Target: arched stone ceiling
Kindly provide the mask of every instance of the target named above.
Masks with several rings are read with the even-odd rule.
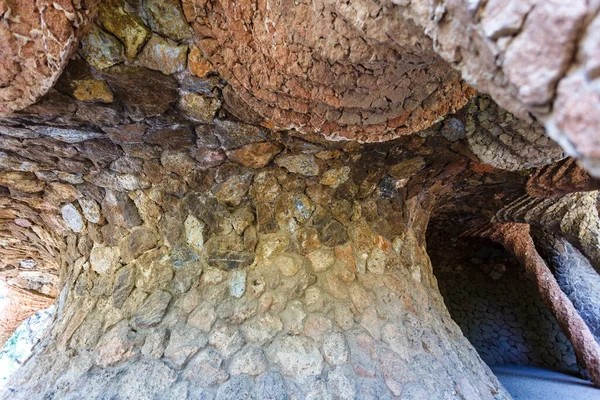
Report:
[[[343,138],[367,141],[379,141],[422,130],[449,113],[461,108],[473,91],[461,82],[460,75],[434,53],[432,42],[417,25],[397,14],[396,7],[383,7],[361,2],[346,3],[323,0],[305,1],[249,1],[184,2],[184,10],[198,37],[199,45],[222,76],[230,82],[244,101],[279,128],[293,127],[307,132],[320,132],[330,139]]]
[[[600,122],[600,50],[599,1],[574,0],[569,2],[536,0],[512,1],[497,0],[460,2],[449,1],[359,0],[272,1],[262,0],[229,1],[183,0],[182,6],[203,52],[241,98],[261,115],[265,126],[321,133],[331,139],[357,139],[361,141],[380,141],[421,130],[464,105],[474,92],[461,81],[460,77],[481,92],[490,94],[497,103],[520,118],[542,122],[548,134],[593,174],[600,175],[600,143],[597,133]],[[0,5],[0,34],[4,57],[0,62],[0,113],[9,113],[33,103],[52,86],[63,67],[94,1],[1,0]]]
[[[600,142],[597,131],[600,126],[600,91],[597,79],[600,75],[600,2],[580,0],[569,1],[515,0],[464,1],[434,0],[412,2],[405,0],[301,1],[221,1],[185,0],[184,8],[204,51],[245,100],[271,121],[290,123],[301,129],[317,128],[330,137],[357,137],[363,140],[384,140],[392,136],[421,129],[460,104],[469,93],[430,49],[461,73],[463,79],[479,91],[490,94],[495,101],[518,117],[528,121],[536,120],[544,124],[549,135],[596,176],[600,175]],[[394,89],[388,97],[386,83],[376,80],[374,86],[366,87],[369,96],[358,96],[365,104],[351,102],[353,94],[370,73],[377,71],[400,73],[406,83]],[[317,80],[339,89],[330,93],[329,104],[310,78],[321,61],[327,66]],[[388,108],[377,109],[374,102],[365,101],[369,98],[388,98]],[[343,108],[328,113],[327,106]],[[367,123],[379,119],[378,125]]]

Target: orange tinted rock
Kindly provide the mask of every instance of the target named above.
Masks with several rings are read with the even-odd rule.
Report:
[[[204,56],[199,48],[195,46],[191,46],[188,58],[188,68],[190,72],[197,76],[202,78],[207,76],[211,72],[214,70],[211,64]]]
[[[5,12],[0,11],[0,15],[10,10],[10,24],[4,22],[0,34],[0,100],[0,114],[6,114],[23,108],[35,102],[51,88],[58,78],[78,43],[78,37],[98,2],[94,0],[83,2],[69,0],[60,2],[60,6],[55,3],[50,3],[39,9],[36,0],[8,0],[1,2]]]
[[[22,192],[29,193],[34,193],[43,191],[45,186],[44,182],[37,179],[34,173],[26,172],[6,171],[1,173],[0,174],[0,185],[8,187]]]
[[[265,142],[263,143],[256,143],[250,144],[238,149],[227,152],[227,156],[230,160],[251,168],[261,168],[267,165],[273,158],[276,155],[281,151],[282,147],[278,142]]]
[[[93,80],[88,80],[74,81],[73,83],[75,87],[73,93],[74,97],[81,101],[110,103],[113,102],[114,98],[113,94],[106,82],[99,80]]]

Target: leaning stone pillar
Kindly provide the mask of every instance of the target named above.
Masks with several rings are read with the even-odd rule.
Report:
[[[591,380],[596,386],[600,388],[600,347],[583,319],[578,313],[572,302],[562,290],[552,273],[537,251],[529,232],[529,224],[505,223],[503,224],[492,224],[479,233],[483,237],[487,237],[501,244],[516,257],[524,267],[531,278],[535,283],[540,294],[547,307],[553,312],[561,328],[572,344],[579,363],[588,370]]]
[[[594,269],[586,257],[563,238],[540,229],[533,229],[532,234],[536,249],[543,258],[556,279],[557,283],[573,304],[582,318],[586,323],[598,343],[600,343],[600,311],[597,306],[600,302],[600,276]]]
[[[292,140],[273,163],[268,160],[284,147],[273,142],[251,143],[228,155],[237,162],[203,170],[184,150],[164,149],[159,161],[139,161],[149,180],[142,183],[134,158],[125,155],[118,163],[132,171],[128,183],[145,187],[134,191],[106,189],[100,209],[83,188],[80,200],[63,209],[64,223],[74,232],[67,246],[62,285],[51,330],[22,369],[7,386],[2,398],[237,399],[336,398],[351,399],[434,398],[497,399],[510,398],[464,337],[444,307],[424,245],[422,229],[428,218],[415,199],[407,200],[392,185],[376,187],[372,176],[363,172],[374,166],[371,156],[325,149]],[[258,155],[272,153],[257,165]]]

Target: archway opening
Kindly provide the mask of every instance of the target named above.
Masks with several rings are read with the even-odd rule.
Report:
[[[569,373],[578,373],[577,361],[570,342],[561,330],[555,317],[545,305],[533,282],[527,277],[524,269],[514,257],[501,246],[487,239],[461,236],[463,224],[452,218],[431,220],[427,234],[427,247],[440,292],[453,319],[484,361],[491,367],[513,365],[539,367]]]

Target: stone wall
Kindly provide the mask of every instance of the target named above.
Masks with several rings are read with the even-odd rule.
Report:
[[[79,48],[52,90],[36,104],[0,119],[0,273],[3,278],[29,291],[56,297],[57,310],[48,335],[1,395],[5,398],[211,399],[216,398],[432,398],[503,399],[509,397],[448,314],[437,285],[425,247],[425,233],[432,210],[463,211],[486,218],[524,193],[526,176],[480,164],[468,140],[482,127],[489,130],[476,149],[493,151],[491,138],[523,128],[488,100],[473,103],[463,114],[433,125],[438,115],[418,115],[432,127],[415,135],[382,144],[362,145],[356,142],[332,142],[291,129],[277,130],[256,114],[214,70],[194,42],[178,1],[125,2],[114,0],[101,3],[97,18],[83,37]],[[545,162],[545,153],[534,156],[516,141],[502,148],[514,155],[512,170],[531,157],[534,166]],[[485,106],[486,124],[466,123]],[[542,139],[552,157],[560,157],[555,147]],[[530,140],[542,140],[535,128]],[[429,107],[424,91],[418,98]],[[504,123],[494,126],[498,113]],[[451,108],[466,100],[461,96]]]
[[[423,244],[429,214],[441,195],[456,192],[451,184],[473,178],[506,179],[507,174],[473,165],[452,144],[434,131],[384,144],[331,143],[293,131],[273,131],[240,121],[249,111],[226,95],[227,85],[215,74],[201,78],[184,68],[170,75],[137,65],[119,65],[100,70],[77,58],[70,63],[54,90],[33,107],[2,119],[0,137],[3,273],[16,279],[31,291],[59,293],[52,328],[19,373],[9,382],[2,396],[13,399],[41,396],[49,398],[328,398],[337,394],[342,398],[505,398],[509,397],[446,312]],[[43,285],[27,276],[49,276]]]
[[[172,141],[165,147],[138,144],[133,152],[110,141],[83,154],[101,165],[85,174],[81,183],[65,184],[73,198],[50,197],[47,191],[56,186],[39,179],[41,168],[30,178],[47,202],[56,199],[57,220],[62,228],[59,245],[63,265],[62,286],[51,331],[6,389],[4,398],[27,398],[41,393],[48,398],[268,398],[459,398],[506,398],[505,392],[444,309],[424,246],[423,235],[431,203],[423,198],[424,192],[401,189],[407,179],[430,162],[418,153],[438,157],[424,147],[397,143],[366,147],[351,144],[327,146],[280,133],[277,142],[263,130],[233,121],[219,121],[217,126],[195,130],[200,143],[218,143],[219,157],[209,166],[195,159],[198,147],[187,148]],[[35,139],[39,143],[72,146],[46,137]],[[8,182],[11,196],[26,181]],[[104,142],[94,139],[80,142],[82,148]],[[11,139],[15,146],[32,139]]]
[[[571,345],[559,327],[556,319],[544,304],[540,296],[520,265],[499,246],[487,241],[464,238],[451,240],[451,244],[444,248],[444,255],[430,247],[434,273],[438,279],[440,291],[452,317],[460,327],[465,336],[488,365],[502,365],[506,364],[529,365],[574,372],[578,370],[576,359]],[[430,232],[430,239],[436,236],[440,232]]]

